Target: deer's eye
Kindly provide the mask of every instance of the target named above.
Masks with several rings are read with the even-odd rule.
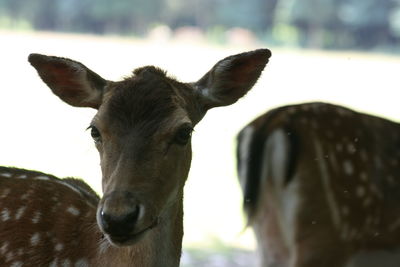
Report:
[[[91,131],[91,136],[93,139],[95,143],[100,143],[101,141],[101,135],[98,129],[94,126],[91,126],[89,127]]]
[[[181,145],[186,145],[190,139],[193,131],[193,128],[190,126],[186,125],[186,126],[180,128],[176,133],[174,137],[174,143]]]

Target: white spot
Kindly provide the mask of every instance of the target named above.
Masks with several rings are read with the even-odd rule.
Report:
[[[15,261],[17,262],[13,262],[10,266],[11,267],[22,267],[23,266],[23,262],[19,261]]]
[[[44,180],[47,181],[51,179],[47,176],[41,175],[42,176],[37,176],[33,178],[35,179],[40,180]]]
[[[347,175],[352,175],[354,172],[354,168],[352,164],[349,160],[345,160],[343,163],[344,173]]]
[[[349,154],[353,154],[357,151],[355,145],[352,143],[348,143],[347,146],[347,151]]]
[[[11,191],[11,189],[9,188],[5,188],[4,190],[3,188],[2,194],[1,192],[0,198],[6,198],[9,194]]]
[[[12,251],[11,251],[7,253],[6,256],[6,261],[8,262],[13,260],[14,255]]]
[[[56,257],[50,264],[49,267],[58,267],[57,261],[58,261]]]
[[[15,219],[18,220],[21,218],[26,209],[26,206],[23,206],[19,208],[18,209],[15,215]]]
[[[87,267],[89,266],[88,261],[87,259],[83,258],[75,262],[74,267]]]
[[[71,266],[71,262],[70,259],[65,259],[62,263],[62,265],[60,266],[65,267],[70,267]]]
[[[1,212],[1,217],[3,222],[8,221],[10,218],[10,213],[8,209],[6,208],[4,208]]]
[[[22,179],[26,179],[27,177],[27,175],[26,174],[22,174],[16,177],[17,178]]]
[[[35,233],[35,235],[34,233],[30,239],[30,241],[31,245],[35,246],[38,245],[38,244],[40,240],[40,235],[39,233]]]
[[[8,250],[8,246],[9,244],[8,242],[4,242],[0,248],[0,252],[3,256]]]
[[[62,243],[57,243],[55,247],[56,252],[57,251],[59,251],[63,250],[64,246]]]
[[[32,222],[32,223],[36,224],[40,221],[41,213],[40,211],[36,211],[34,214],[34,215],[31,220]]]
[[[21,200],[25,200],[28,199],[33,192],[33,191],[34,190],[30,189],[22,195],[21,196]]]
[[[365,195],[366,191],[364,187],[362,186],[358,186],[356,189],[356,195],[359,197],[363,197]]]
[[[11,178],[12,176],[12,174],[10,173],[0,173],[0,176],[8,178]]]
[[[71,206],[67,208],[67,212],[71,213],[72,215],[77,216],[81,213],[80,212],[76,207],[72,206]]]

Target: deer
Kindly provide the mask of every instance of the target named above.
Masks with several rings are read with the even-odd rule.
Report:
[[[67,58],[37,54],[29,55],[28,60],[51,91],[63,101],[75,107],[88,107],[98,110],[89,125],[90,132],[100,156],[100,164],[102,176],[102,196],[100,197],[82,180],[71,178],[62,179],[45,173],[9,167],[0,167],[0,266],[109,266],[172,267],[179,266],[182,248],[183,226],[183,191],[191,163],[191,138],[193,130],[209,109],[233,104],[250,90],[259,78],[271,55],[269,49],[259,49],[226,57],[219,61],[198,81],[185,83],[171,77],[163,70],[154,66],[136,68],[131,75],[120,81],[108,81],[79,62]]]
[[[314,102],[280,107],[273,109],[258,117],[244,127],[237,136],[237,170],[244,197],[243,206],[249,226],[254,230],[262,261],[262,266],[275,267],[374,267],[382,266],[389,267],[400,266],[400,160],[400,125],[389,120],[355,111],[345,107],[326,103]]]

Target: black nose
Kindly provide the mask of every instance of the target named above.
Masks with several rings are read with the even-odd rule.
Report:
[[[100,218],[103,230],[105,232],[113,236],[117,236],[121,237],[126,235],[130,233],[133,229],[138,220],[140,212],[140,206],[136,205],[130,212],[122,215],[117,215],[109,214],[102,210],[100,212]]]

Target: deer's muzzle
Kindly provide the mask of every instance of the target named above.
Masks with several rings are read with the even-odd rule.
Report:
[[[97,220],[99,227],[112,244],[119,246],[130,245],[136,242],[147,232],[158,224],[158,220],[147,203],[145,204],[136,197],[133,193],[126,191],[114,191],[109,194],[105,195],[100,203],[97,213]]]

